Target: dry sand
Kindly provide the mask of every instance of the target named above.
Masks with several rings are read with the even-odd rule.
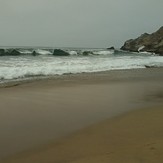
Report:
[[[163,87],[162,83],[163,77],[163,69],[152,69],[148,70],[131,70],[79,75],[71,75],[54,80],[45,80],[23,84],[15,87],[0,88],[0,117],[1,121],[0,126],[1,131],[0,138],[0,163],[24,163],[28,162],[41,163],[45,163],[52,162],[57,163],[76,162],[80,163],[95,162],[110,162],[114,163],[119,162],[123,163],[146,162],[162,162],[163,136],[162,124],[163,108]]]

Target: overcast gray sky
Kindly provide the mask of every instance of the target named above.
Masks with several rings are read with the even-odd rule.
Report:
[[[0,0],[0,45],[11,46],[44,46],[67,47],[106,47],[110,46],[121,47],[124,41],[130,38],[134,38],[145,32],[153,32],[163,25],[163,0]]]

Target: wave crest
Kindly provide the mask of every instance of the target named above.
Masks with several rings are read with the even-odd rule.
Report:
[[[109,50],[99,49],[93,50],[95,49],[87,50],[82,50],[84,49],[77,50],[73,50],[57,49],[36,49],[28,48],[30,49],[20,48],[14,48],[16,49],[10,48],[6,48],[8,49],[0,49],[0,56],[13,56],[30,55],[36,56],[41,55],[45,55],[62,56],[85,56],[102,55],[110,55],[114,54],[114,50]]]

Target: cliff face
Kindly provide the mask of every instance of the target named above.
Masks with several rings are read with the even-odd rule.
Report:
[[[123,46],[122,45],[121,49],[124,50],[135,52],[139,52],[141,51],[141,52],[145,51],[155,53],[163,56],[163,25],[159,30],[151,34],[145,33],[143,34],[139,37],[135,39],[131,39],[125,42]]]

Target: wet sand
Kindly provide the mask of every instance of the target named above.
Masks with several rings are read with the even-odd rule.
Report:
[[[69,75],[59,78],[26,83],[14,87],[0,88],[0,117],[1,121],[0,126],[1,131],[0,138],[0,162],[59,162],[106,162],[110,161],[115,162],[146,162],[152,162],[152,158],[161,160],[162,144],[162,124],[163,87],[162,83],[163,77],[163,69],[146,69],[142,70],[129,70],[105,72],[101,73],[73,75]]]
[[[163,162],[163,122],[162,124],[163,106],[161,107],[144,109],[133,111],[124,115],[111,119],[82,130],[72,135],[71,136],[37,149],[22,153],[2,162],[3,163],[27,163],[31,162],[38,163],[52,163],[50,162],[59,163],[109,163],[107,162],[116,163],[150,163]]]

